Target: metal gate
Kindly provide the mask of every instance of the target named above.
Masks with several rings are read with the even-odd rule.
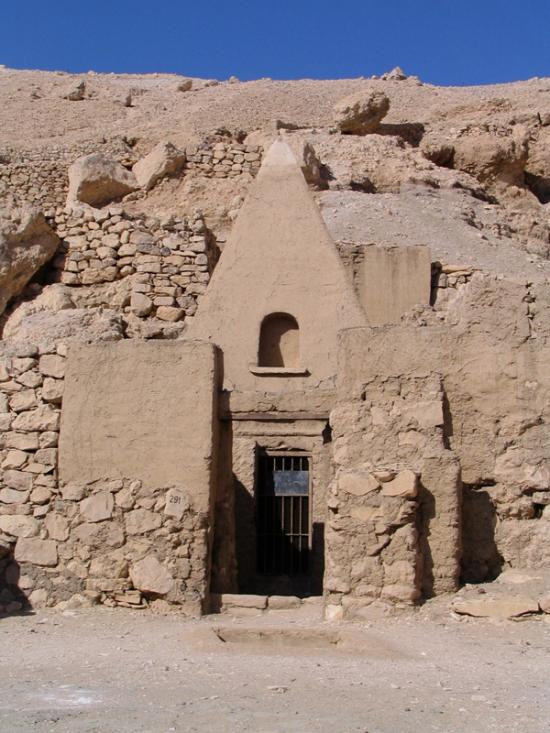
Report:
[[[310,491],[309,468],[309,457],[301,455],[262,454],[259,458],[257,491],[256,495],[257,517],[257,569],[259,573],[271,575],[296,575],[308,573],[310,543],[309,498]]]

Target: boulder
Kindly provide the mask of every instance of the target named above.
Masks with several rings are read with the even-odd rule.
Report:
[[[178,83],[176,87],[177,91],[182,92],[186,92],[191,90],[193,86],[193,80],[188,78],[182,80]]]
[[[361,92],[348,96],[337,102],[333,109],[335,123],[342,133],[361,135],[377,132],[381,121],[386,115],[390,107],[390,102],[384,92],[371,92]]]
[[[174,580],[167,568],[161,564],[157,558],[153,555],[149,555],[141,560],[133,564],[130,569],[130,577],[135,589],[148,593],[154,593],[160,595],[165,595],[170,592],[174,584]]]
[[[539,612],[539,605],[537,601],[531,598],[530,597],[508,597],[464,600],[458,599],[452,602],[451,609],[458,614],[467,615],[477,617],[500,618],[500,619],[513,618],[527,614]]]
[[[68,206],[77,202],[88,204],[95,207],[100,207],[122,197],[138,188],[137,182],[133,174],[117,162],[99,153],[94,153],[77,159],[69,168],[69,188],[67,200]]]
[[[0,314],[2,314],[9,300],[21,293],[34,274],[49,260],[53,257],[61,241],[46,221],[43,215],[38,209],[27,207],[13,213],[11,219],[0,219]]]
[[[124,328],[120,315],[114,311],[104,308],[91,307],[93,308],[79,308],[55,312],[49,311],[42,311],[34,313],[23,319],[14,329],[10,329],[9,335],[10,341],[29,342],[53,348],[57,343],[71,339],[78,341],[111,341],[123,338]]]
[[[497,179],[510,185],[522,186],[524,181],[524,174],[528,158],[528,139],[523,131],[508,127],[494,128],[488,126],[474,127],[453,141],[454,154],[453,159],[453,164],[455,168],[476,177],[481,182],[491,182]]]
[[[174,175],[182,168],[186,160],[185,152],[178,149],[170,142],[161,142],[153,148],[149,154],[140,160],[134,165],[132,170],[139,185],[147,190],[151,189],[160,179],[168,175]]]
[[[61,97],[70,101],[81,101],[85,98],[86,94],[86,84],[84,80],[81,80],[77,82],[72,82],[65,90]]]
[[[30,301],[21,302],[12,311],[6,321],[3,331],[3,338],[9,338],[15,335],[21,325],[29,316],[39,312],[45,311],[56,312],[60,310],[75,309],[75,304],[72,299],[70,288],[60,283],[56,283],[43,288],[42,292]]]

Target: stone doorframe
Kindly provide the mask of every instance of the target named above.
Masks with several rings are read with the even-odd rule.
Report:
[[[222,501],[225,521],[217,527],[215,570],[213,585],[214,590],[246,593],[263,591],[269,593],[269,584],[256,573],[256,554],[255,499],[257,460],[260,451],[296,451],[310,456],[311,486],[310,510],[313,541],[310,572],[311,582],[304,594],[317,595],[322,594],[322,580],[324,568],[324,526],[326,521],[328,489],[333,474],[332,463],[332,449],[327,429],[328,419],[285,419],[280,415],[275,419],[264,419],[259,414],[257,419],[233,419],[226,422],[222,438],[225,442],[225,448],[221,451],[224,458],[223,474],[227,477],[225,488],[220,486],[221,492],[226,494]],[[233,517],[232,527],[228,527],[227,516],[228,511]],[[278,587],[278,593],[292,592]],[[225,577],[225,583],[220,585],[219,576]],[[233,572],[228,568],[234,562]],[[220,532],[231,536],[221,537]],[[231,586],[227,581],[232,576]]]

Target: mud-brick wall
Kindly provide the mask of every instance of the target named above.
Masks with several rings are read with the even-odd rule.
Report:
[[[0,373],[0,448],[0,610],[67,604],[83,605],[95,602],[138,607],[152,601],[176,604],[185,612],[197,616],[207,603],[210,565],[212,476],[215,471],[216,421],[213,410],[217,360],[212,346],[190,342],[125,342],[86,346],[72,344],[51,354],[29,347],[23,355],[4,356]],[[63,401],[63,423],[59,440],[61,402]]]
[[[423,326],[412,323],[344,334],[339,375],[342,393],[357,397],[371,377],[408,378],[436,373],[440,375],[443,387],[443,441],[446,448],[444,455],[455,455],[461,466],[461,577],[466,582],[494,579],[503,568],[544,567],[550,560],[550,375],[549,369],[550,335],[547,324],[550,313],[550,293],[547,283],[510,282],[495,276],[474,273],[466,282],[458,283],[458,296],[448,300],[448,317],[444,326],[427,314]],[[439,522],[441,507],[434,480],[430,501],[421,514],[430,520],[430,539],[438,526],[442,533],[436,547],[442,547],[447,532],[455,533],[455,528]],[[442,564],[434,558],[433,540],[429,548],[427,567],[437,570]],[[365,444],[364,455],[368,457],[369,446]],[[391,425],[385,435],[392,437]],[[424,484],[425,467],[421,477]]]
[[[365,376],[351,384],[341,383],[337,405],[331,415],[336,472],[328,502],[329,514],[326,537],[326,569],[324,585],[328,618],[361,617],[372,602],[379,600],[395,603],[414,603],[423,595],[456,589],[460,570],[460,475],[458,463],[452,451],[445,449],[443,441],[443,395],[439,377],[435,375],[414,378],[389,376],[372,377],[366,361],[356,363],[356,376]]]

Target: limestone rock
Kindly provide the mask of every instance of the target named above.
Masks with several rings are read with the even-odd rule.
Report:
[[[398,65],[391,70],[382,74],[380,78],[383,80],[398,81],[402,81],[408,78],[404,71]]]
[[[89,571],[91,577],[104,578],[123,578],[128,576],[128,563],[122,551],[116,550],[112,553],[103,553],[101,556],[92,558]]]
[[[69,168],[69,189],[67,203],[79,202],[88,204],[97,207],[102,206],[122,197],[138,188],[137,182],[133,174],[117,162],[98,153],[93,153],[76,160]]]
[[[160,527],[162,521],[159,515],[145,509],[141,508],[129,512],[126,516],[126,529],[129,534],[142,534]]]
[[[32,277],[56,252],[60,240],[48,224],[43,215],[38,209],[28,207],[14,214],[17,219],[8,221],[0,219],[0,315],[2,314],[9,300],[22,292],[24,288]]]
[[[272,595],[268,597],[268,604],[269,610],[285,610],[298,608],[302,605],[301,599],[295,596],[282,596]]]
[[[188,499],[183,492],[179,491],[176,489],[172,489],[167,492],[164,512],[166,515],[181,519],[185,513],[191,507]]]
[[[59,429],[60,413],[49,405],[43,405],[33,410],[19,413],[12,423],[13,430],[30,431],[56,431]]]
[[[29,491],[32,487],[32,475],[28,473],[14,469],[4,470],[3,477],[3,482],[8,487],[20,491]]]
[[[47,606],[48,598],[48,594],[46,590],[41,588],[37,588],[39,589],[33,590],[30,594],[28,599],[31,606],[31,608],[43,608]]]
[[[241,594],[222,594],[220,600],[224,608],[238,608],[261,609],[265,609],[267,606],[267,597],[263,595]]]
[[[182,81],[178,82],[176,89],[181,92],[186,92],[191,90],[193,86],[193,80],[191,79],[183,79]]]
[[[49,540],[43,540],[34,537],[30,538],[23,538],[19,539],[15,547],[14,557],[17,562],[26,562],[37,565],[51,567],[57,565],[58,559],[56,542]]]
[[[57,354],[48,354],[40,357],[38,368],[42,375],[59,379],[63,379],[65,372],[65,359]]]
[[[44,523],[50,538],[59,541],[63,542],[67,540],[69,535],[69,524],[66,518],[60,514],[54,513],[48,513],[45,519]]]
[[[524,173],[528,158],[528,150],[527,139],[520,133],[511,128],[497,129],[485,126],[469,130],[467,134],[461,136],[453,142],[454,152],[453,160],[455,168],[470,174],[482,181],[490,181],[498,178],[510,184],[522,185]]]
[[[550,592],[548,592],[538,599],[539,606],[542,611],[546,614],[550,614]]]
[[[130,306],[133,312],[138,316],[143,317],[147,317],[151,312],[153,308],[153,304],[151,300],[145,294],[133,292],[131,296]]]
[[[139,185],[148,190],[152,188],[156,182],[165,176],[175,174],[181,169],[184,164],[186,159],[185,152],[178,150],[171,142],[161,142],[153,148],[149,154],[140,160],[134,165],[132,170]]]
[[[72,299],[70,288],[60,283],[56,283],[51,285],[44,287],[41,293],[30,301],[26,301],[17,305],[10,314],[6,321],[3,331],[3,338],[10,338],[16,335],[24,320],[33,314],[43,311],[56,311],[76,308]]]
[[[418,490],[418,480],[416,475],[413,471],[406,469],[408,470],[401,471],[394,479],[383,484],[382,493],[383,496],[394,497],[398,497],[406,499],[413,499],[417,496]]]
[[[149,555],[141,560],[133,564],[130,569],[130,577],[135,589],[148,593],[154,593],[160,595],[165,595],[170,592],[174,584],[174,580],[167,568],[161,564],[157,558],[153,555]]]
[[[174,307],[168,306],[159,306],[157,310],[156,316],[161,320],[171,322],[176,322],[182,319],[185,315],[185,311],[181,308]]]
[[[342,133],[361,135],[377,132],[381,121],[389,111],[390,103],[384,92],[370,92],[362,92],[345,97],[334,106],[334,121]]]
[[[61,341],[69,339],[80,341],[113,341],[121,339],[123,335],[123,324],[120,314],[108,309],[95,308],[80,308],[69,310],[63,310],[56,313],[45,311],[34,313],[21,321],[11,339],[19,342],[28,341],[40,344],[50,344],[55,345]]]
[[[509,597],[481,599],[462,600],[458,599],[452,602],[451,609],[457,613],[477,617],[500,618],[511,618],[521,616],[527,614],[539,612],[539,602],[529,597],[517,597]]]
[[[36,536],[39,531],[39,524],[37,520],[30,516],[22,515],[9,515],[5,516],[0,516],[0,530],[11,536],[22,538],[27,538]]]
[[[357,473],[345,473],[340,475],[338,479],[338,486],[339,490],[357,497],[362,496],[377,490],[380,485],[371,473]]]
[[[29,491],[20,491],[13,489],[9,488],[5,488],[0,490],[0,503],[9,504],[15,504],[24,503],[28,500],[29,496]]]
[[[80,502],[80,511],[84,518],[89,522],[99,522],[111,518],[114,506],[114,500],[111,493],[106,491],[96,493]]]
[[[84,80],[80,80],[80,81],[70,84],[65,91],[62,96],[65,99],[71,101],[81,101],[85,98],[86,92],[86,84]]]

